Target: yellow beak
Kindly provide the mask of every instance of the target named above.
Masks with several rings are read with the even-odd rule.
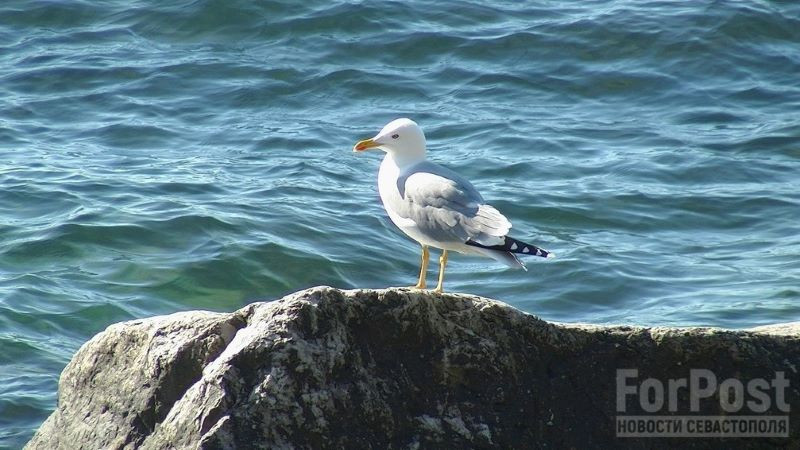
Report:
[[[353,148],[353,152],[359,152],[378,147],[382,144],[377,143],[371,139],[365,139],[357,142]]]

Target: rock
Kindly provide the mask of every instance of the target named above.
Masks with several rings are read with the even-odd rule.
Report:
[[[169,449],[300,448],[643,448],[680,445],[687,448],[738,448],[791,447],[800,445],[800,395],[796,364],[800,363],[800,323],[746,331],[728,331],[706,328],[680,329],[551,324],[496,301],[473,296],[401,289],[344,291],[320,286],[272,302],[252,304],[231,314],[188,312],[112,325],[83,346],[61,374],[58,407],[27,445],[27,449],[115,448]],[[749,439],[616,438],[616,415],[671,414],[665,405],[655,413],[647,413],[636,396],[624,397],[626,412],[617,412],[617,369],[638,369],[637,376],[625,380],[632,387],[651,377],[667,385],[668,379],[688,378],[691,369],[709,369],[720,381],[732,377],[745,382],[757,378],[772,380],[782,370],[791,384],[784,394],[790,410],[790,438]],[[724,415],[718,392],[699,404],[698,415]],[[677,392],[678,414],[690,414],[688,392],[684,389]],[[768,415],[785,415],[773,394]]]

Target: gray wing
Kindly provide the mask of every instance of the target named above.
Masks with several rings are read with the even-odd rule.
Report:
[[[455,172],[428,161],[416,165],[399,177],[397,182],[402,201],[395,210],[399,215],[415,222],[420,231],[439,242],[465,242],[470,239],[485,245],[495,245],[502,242],[502,237],[506,235],[511,227],[510,222],[493,207],[485,204],[483,198],[470,183]]]

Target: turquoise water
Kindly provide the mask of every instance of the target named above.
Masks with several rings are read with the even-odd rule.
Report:
[[[528,260],[530,272],[512,271],[491,260],[451,257],[446,288],[500,299],[551,321],[742,327],[800,319],[800,6],[795,2],[505,2],[447,5],[430,1],[344,3],[234,0],[159,1],[3,1],[0,5],[0,419],[0,447],[20,447],[55,406],[58,375],[74,351],[93,335],[116,321],[193,309],[229,310],[321,283],[344,288],[407,285],[415,283],[419,248],[392,227],[378,200],[375,181],[380,154],[351,154],[354,141],[371,136],[391,119],[407,115],[420,123],[427,133],[431,158],[461,172],[514,223],[514,235],[558,253],[557,260]]]

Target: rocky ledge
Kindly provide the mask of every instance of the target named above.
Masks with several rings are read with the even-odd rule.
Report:
[[[640,328],[550,324],[493,299],[401,289],[344,291],[320,286],[272,302],[254,303],[232,313],[187,312],[112,325],[83,346],[60,375],[58,407],[27,446],[31,449],[116,448],[166,449],[171,448],[633,448],[798,448],[800,399],[796,364],[800,364],[800,323],[742,331],[711,329]],[[622,415],[754,415],[755,409],[761,415],[789,416],[788,438],[661,438],[617,437],[621,430],[616,418]],[[692,400],[687,386],[671,392],[671,379],[698,383],[697,410],[691,410]],[[736,410],[737,379],[744,387],[742,404]],[[708,387],[711,380],[731,389],[727,395]],[[750,390],[750,379],[768,382]]]

